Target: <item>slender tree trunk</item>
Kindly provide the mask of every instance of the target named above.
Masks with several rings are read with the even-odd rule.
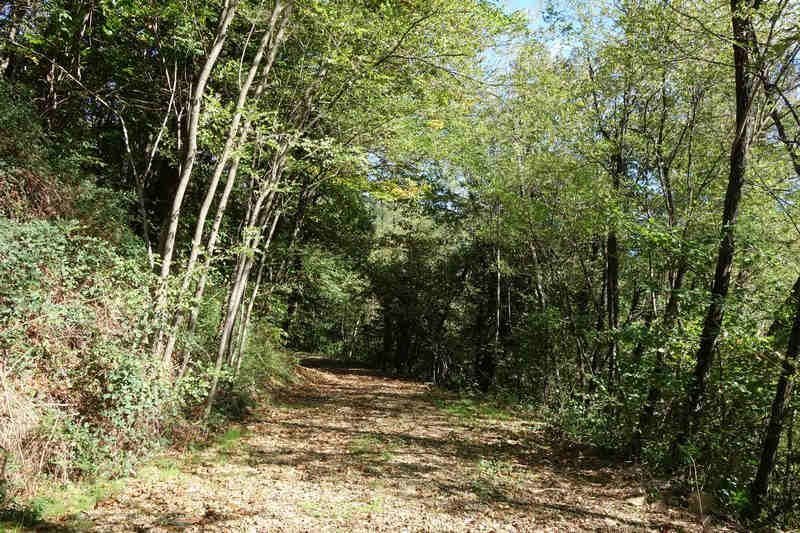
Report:
[[[795,299],[800,297],[800,275],[792,287],[790,295],[777,310],[775,319],[767,330],[767,335],[773,337],[789,326],[785,321],[787,309],[790,309],[793,314],[797,300]]]
[[[609,232],[606,245],[608,261],[607,290],[607,299],[608,327],[610,336],[611,336],[607,358],[607,362],[609,370],[609,374],[612,378],[616,364],[618,344],[616,338],[616,331],[619,325],[619,253],[616,229]]]
[[[286,316],[282,322],[281,328],[288,336],[300,302],[300,293],[296,286],[294,287],[291,292],[288,299]],[[295,257],[294,264],[295,271],[299,272],[302,268],[302,261],[299,256]]]
[[[246,281],[253,263],[253,256],[248,256],[247,262],[242,274],[241,278],[234,287],[234,294],[239,294],[229,302],[228,314],[223,331],[223,335],[220,341],[215,366],[215,371],[204,411],[203,419],[207,420],[210,414],[216,396],[219,379],[219,374],[227,355],[229,355],[231,336],[236,317],[239,313],[242,293],[246,287]],[[271,242],[276,225],[281,214],[278,210],[275,215],[271,227],[264,249],[263,254],[267,254],[267,249]],[[231,306],[236,306],[232,310]]]
[[[277,187],[282,177],[286,161],[290,151],[305,132],[314,126],[321,116],[312,117],[312,103],[316,90],[325,78],[328,67],[323,67],[315,80],[306,90],[301,101],[296,104],[290,115],[290,123],[295,126],[295,132],[285,135],[279,146],[275,149],[269,169],[269,175],[256,192],[257,197],[244,230],[242,245],[245,250],[258,250],[265,225],[269,219],[277,192]],[[216,367],[221,368],[223,362],[230,349],[231,337],[239,312],[240,303],[243,296],[254,260],[252,254],[239,253],[237,270],[233,278],[224,317],[220,327]],[[218,371],[213,379],[203,419],[208,419],[214,400],[218,379]],[[250,228],[259,230],[251,233]]]
[[[73,74],[77,80],[81,80],[82,76],[81,51],[83,40],[92,17],[93,8],[90,5],[84,14],[76,13],[81,20],[80,30],[77,32],[73,41],[72,52]]]
[[[764,438],[759,466],[753,482],[750,487],[750,506],[749,513],[752,518],[758,518],[763,509],[770,477],[775,465],[775,458],[793,386],[797,357],[800,350],[800,276],[791,295],[795,309],[793,324],[786,352],[771,409],[769,421]]]
[[[207,244],[205,257],[200,276],[191,305],[189,324],[187,330],[190,334],[194,332],[196,328],[199,315],[199,307],[203,297],[211,264],[215,256],[216,246],[222,221],[238,170],[241,156],[237,153],[234,157],[229,171],[224,191],[220,200]],[[244,143],[249,132],[250,120],[246,122],[240,138],[240,146]],[[186,350],[183,357],[187,357],[191,354]]]
[[[244,83],[242,84],[223,150],[216,163],[215,168],[196,222],[191,251],[185,271],[183,283],[179,294],[179,298],[187,292],[192,281],[195,266],[201,251],[203,234],[207,217],[217,189],[220,179],[235,148],[237,134],[252,84],[258,73],[264,55],[270,45],[276,46],[282,39],[286,17],[282,17],[282,11],[287,8],[280,0],[276,0],[272,13],[269,27],[260,42]],[[176,314],[172,330],[169,335],[163,357],[165,361],[171,361],[172,354],[180,327],[182,326],[185,315],[180,309]],[[272,38],[280,16],[283,21],[275,39]]]
[[[241,157],[240,152],[235,152],[229,169],[226,183],[217,210],[207,243],[205,257],[200,279],[193,298],[188,329],[190,333],[194,332],[199,315],[199,304],[202,299],[207,281],[211,263],[213,262],[220,227],[235,180],[237,176]],[[273,64],[278,50],[278,46],[274,46],[271,51],[269,58],[263,69],[260,82],[254,95],[254,100],[258,101],[263,94],[267,84],[268,76]],[[248,117],[245,121],[237,146],[243,146],[250,133],[253,121]],[[188,357],[188,351],[183,357]]]
[[[785,430],[786,434],[786,458],[783,482],[783,493],[785,496],[786,507],[796,500],[793,493],[796,483],[795,477],[792,474],[794,465],[799,462],[794,450],[795,419],[796,409],[790,408],[786,416],[789,420]]]
[[[706,379],[713,362],[717,339],[720,333],[725,312],[724,304],[728,293],[735,248],[735,229],[746,169],[750,124],[749,120],[753,85],[752,76],[749,70],[749,55],[744,43],[748,42],[748,34],[752,13],[742,11],[751,7],[743,0],[731,0],[736,102],[736,128],[730,156],[730,171],[722,221],[722,239],[719,246],[713,285],[700,339],[700,345],[696,357],[696,366],[688,387],[685,401],[679,413],[678,432],[672,444],[670,453],[673,465],[677,465],[680,457],[680,449],[693,435],[703,408],[703,401],[706,391]]]
[[[252,228],[260,228],[268,220],[271,207],[276,195],[277,187],[282,177],[289,151],[297,142],[306,130],[314,126],[320,117],[311,118],[312,102],[316,90],[325,78],[328,68],[323,68],[315,82],[306,89],[302,101],[297,104],[291,114],[296,130],[275,149],[270,167],[269,175],[257,192],[257,198],[254,204],[247,227]],[[228,349],[231,332],[236,320],[238,308],[253,260],[251,256],[240,254],[236,273],[233,279],[225,317],[220,328],[220,344],[218,348],[221,354]],[[242,243],[245,249],[257,249],[263,232],[258,230],[253,237],[244,234]]]
[[[499,245],[496,249],[496,265],[497,269],[496,278],[496,288],[495,301],[496,305],[495,314],[495,337],[494,341],[495,357],[496,359],[499,355],[501,322],[501,309],[502,305],[501,298],[501,277],[500,264],[501,258]]]
[[[155,304],[156,316],[163,320],[167,304],[168,282],[175,245],[180,214],[184,196],[192,173],[197,151],[197,141],[199,130],[199,122],[206,85],[224,44],[227,36],[228,29],[232,21],[238,4],[238,0],[226,0],[213,44],[207,55],[191,96],[191,104],[188,119],[187,144],[178,181],[178,186],[166,224],[166,231],[164,235],[164,244],[161,252],[162,258],[160,277],[160,283]],[[153,354],[158,357],[163,353],[163,327],[155,337],[153,345]]]
[[[544,290],[544,286],[540,263],[535,243],[531,243],[530,247],[532,255],[534,269],[535,291],[540,312],[544,312],[547,306],[547,299]]]
[[[605,238],[604,249],[605,264],[603,285],[604,297],[602,301],[606,310],[598,315],[598,331],[608,328],[609,339],[605,361],[610,370],[609,375],[612,383],[617,363],[618,342],[616,337],[619,324],[619,250],[617,234],[617,222],[612,218],[610,228]],[[599,95],[593,91],[593,104],[597,117],[600,134],[613,146],[613,151],[610,155],[610,166],[609,171],[615,200],[620,190],[621,182],[627,171],[627,163],[624,152],[624,143],[629,117],[628,103],[630,87],[626,87],[617,122],[613,131],[606,128],[604,124]],[[590,385],[590,392],[594,392],[597,385],[596,381],[600,368],[600,352],[602,344],[595,349],[592,362],[593,379]],[[594,80],[594,70],[590,63],[589,68],[589,77]],[[615,103],[615,114],[617,106]]]
[[[238,312],[239,320],[235,323],[234,331],[231,336],[230,344],[223,365],[227,365],[228,367],[235,368],[235,361],[241,345],[245,331],[244,315],[247,307],[248,298],[245,295],[240,302]]]
[[[248,341],[250,321],[254,305],[259,293],[260,288],[266,263],[267,253],[269,249],[281,215],[278,211],[273,219],[273,222],[268,236],[264,246],[264,250],[259,261],[259,267],[254,286],[249,299],[244,299],[247,301],[247,305],[242,304],[244,310],[241,314],[239,340],[236,346],[230,350],[229,359],[229,364],[235,368],[234,375],[238,375],[241,364],[243,350],[245,349]]]
[[[649,300],[646,304],[647,310],[645,314],[644,327],[644,331],[645,335],[649,334],[651,329],[652,323],[656,316],[656,299],[654,291],[650,289],[649,294]],[[632,360],[636,365],[640,364],[646,348],[647,343],[646,338],[640,338],[634,350],[632,356]]]
[[[406,375],[410,367],[409,360],[411,351],[412,337],[412,325],[408,317],[403,316],[399,319],[397,324],[398,328],[397,335],[397,339],[394,364],[397,374],[402,375]]]
[[[295,255],[295,250],[298,242],[305,217],[306,211],[311,200],[312,191],[308,182],[303,185],[298,201],[298,205],[293,220],[293,227],[287,254],[287,258],[294,255],[294,260],[293,260],[295,271],[299,272],[302,268],[302,260],[300,255]],[[300,300],[300,294],[297,288],[293,288],[289,297],[287,314],[282,324],[282,329],[288,334]],[[282,271],[285,267],[282,265],[280,269]]]
[[[383,332],[383,353],[382,364],[383,370],[388,370],[388,365],[393,348],[395,339],[394,333],[395,329],[391,316],[389,312],[388,306],[385,306],[383,312],[383,319],[384,323]]]
[[[607,362],[609,370],[610,382],[613,382],[614,370],[617,364],[617,357],[618,343],[616,338],[619,325],[619,270],[620,266],[619,257],[619,247],[616,228],[616,222],[607,235],[606,245],[607,267],[607,273],[606,277],[607,287],[606,293],[607,299],[606,308],[607,312],[609,333],[611,337],[607,357]],[[615,195],[619,193],[622,177],[626,171],[626,164],[622,153],[621,138],[624,133],[625,126],[621,124],[614,165],[614,170],[612,178],[612,185]]]
[[[241,365],[242,351],[246,348],[249,332],[249,326],[253,308],[258,296],[266,263],[267,254],[263,253],[260,260],[256,281],[243,318],[243,329],[237,352],[236,361],[236,371],[237,375]],[[279,212],[274,218],[273,224],[270,231],[270,235],[268,239],[267,248],[272,240],[280,215]]]
[[[254,253],[240,252],[236,273],[232,281],[225,317],[222,322],[218,350],[219,354],[226,354],[230,348],[231,334],[237,318],[240,305],[254,261],[254,254],[258,249],[265,226],[270,217],[275,194],[274,190],[269,196],[267,204],[260,222],[252,224],[249,227],[258,228],[257,234],[251,238],[245,238],[245,247]]]
[[[359,326],[360,328],[362,318],[363,317],[359,316],[356,321],[352,332],[346,354],[347,359],[352,359],[358,336]]]
[[[646,401],[639,418],[639,422],[633,436],[631,448],[633,454],[638,455],[641,451],[644,439],[649,433],[653,423],[656,406],[661,398],[663,383],[666,373],[665,349],[662,345],[657,351],[654,371],[650,379],[650,385]],[[688,261],[682,258],[676,271],[668,302],[665,311],[661,331],[664,338],[669,336],[678,317],[680,294],[684,277],[688,269]]]
[[[274,153],[269,175],[253,194],[253,198],[244,221],[245,228],[261,228],[268,218],[269,212],[282,171],[278,166],[282,166],[285,156],[285,152],[288,148],[284,146]],[[239,156],[235,155],[233,160],[225,190],[219,206],[210,237],[208,250],[205,263],[192,304],[188,332],[194,332],[199,316],[199,305],[203,295],[208,276],[209,267],[212,260],[219,229],[224,212],[225,205],[238,169],[239,161]],[[246,254],[239,254],[235,271],[233,275],[225,308],[225,317],[220,325],[219,335],[225,341],[225,347],[223,351],[227,351],[227,342],[238,311],[238,298],[234,303],[234,299],[241,296],[238,291],[246,280],[243,276],[247,260]],[[256,248],[260,239],[261,231],[254,237],[242,234],[242,247]],[[187,349],[183,354],[184,362],[189,358],[190,353]],[[262,210],[265,200],[267,206],[261,218]],[[243,136],[248,132],[243,131]]]
[[[601,240],[598,236],[598,241],[602,244],[593,244],[593,257],[597,252],[601,252],[602,262],[602,278],[600,286],[600,295],[596,302],[597,313],[596,314],[596,324],[595,328],[598,333],[605,331],[607,327],[607,323],[608,283],[608,257],[606,251],[606,239]],[[602,361],[602,351],[605,346],[605,342],[601,340],[594,345],[592,353],[590,368],[590,379],[588,389],[589,394],[592,395],[597,391],[598,385],[598,376]]]
[[[177,80],[170,91],[170,99],[166,110],[158,133],[150,148],[148,156],[147,165],[142,175],[136,177],[136,186],[138,205],[142,222],[142,226],[143,237],[147,246],[148,262],[151,269],[155,269],[155,259],[153,254],[150,230],[151,223],[146,209],[144,189],[148,179],[152,173],[153,163],[168,123],[171,111],[175,102],[178,87]],[[173,71],[175,79],[177,76],[177,62]]]

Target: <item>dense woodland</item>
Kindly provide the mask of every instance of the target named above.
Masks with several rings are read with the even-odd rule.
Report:
[[[800,213],[796,205],[800,191],[800,5],[789,0],[612,0],[550,4],[534,21],[485,0],[168,0],[7,0],[0,2],[0,294],[0,443],[3,455],[0,500],[11,496],[26,475],[63,479],[122,471],[145,449],[241,413],[261,383],[283,372],[290,349],[367,362],[390,372],[522,406],[548,421],[555,438],[577,439],[643,464],[656,474],[712,492],[726,513],[750,524],[798,524],[800,495],[796,378],[800,335]]]

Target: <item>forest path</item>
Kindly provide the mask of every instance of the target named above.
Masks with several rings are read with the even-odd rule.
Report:
[[[579,448],[551,448],[536,425],[494,409],[477,406],[422,384],[377,376],[364,369],[346,368],[313,359],[311,368],[302,368],[303,382],[279,394],[275,401],[256,410],[242,430],[204,450],[170,455],[160,460],[158,470],[132,478],[121,491],[85,515],[83,525],[90,531],[202,531],[293,532],[372,531],[410,532],[603,531],[702,531],[697,519],[683,512],[645,503],[637,469],[610,464]]]

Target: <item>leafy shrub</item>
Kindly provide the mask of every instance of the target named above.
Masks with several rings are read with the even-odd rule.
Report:
[[[158,442],[166,424],[175,414],[176,396],[159,376],[159,366],[144,348],[152,278],[146,264],[133,253],[124,255],[105,240],[85,235],[86,227],[73,222],[34,221],[22,223],[0,217],[0,253],[7,259],[0,264],[0,348],[6,356],[1,364],[6,391],[13,390],[25,409],[0,408],[0,419],[6,421],[4,428],[17,427],[20,431],[2,432],[0,445],[14,453],[18,485],[25,477],[43,472],[63,480],[103,473],[121,474],[133,458]]]
[[[37,218],[55,218],[72,213],[72,191],[70,185],[79,171],[81,158],[73,146],[65,138],[61,144],[46,136],[35,111],[31,106],[32,96],[30,92],[18,85],[12,85],[0,77],[0,189],[3,193],[0,197],[0,216],[23,220]]]
[[[42,159],[42,152],[36,148],[47,143],[42,127],[37,121],[30,119],[37,115],[30,105],[32,93],[17,85],[12,85],[0,77],[0,160],[2,164],[0,172],[6,167],[13,166],[34,169],[39,168],[44,163]]]

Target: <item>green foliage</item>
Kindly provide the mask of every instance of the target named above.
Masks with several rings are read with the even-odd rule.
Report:
[[[3,318],[8,321],[13,317],[22,317],[29,313],[40,311],[44,303],[45,294],[52,285],[52,279],[47,275],[48,271],[41,266],[49,266],[54,268],[56,276],[62,269],[61,260],[66,252],[67,244],[66,234],[75,228],[70,225],[60,227],[44,221],[35,221],[28,224],[19,224],[8,219],[0,218],[0,253],[5,258],[0,268],[0,295],[3,299]]]
[[[2,368],[11,383],[18,383],[28,413],[12,410],[3,413],[17,432],[3,434],[5,448],[12,450],[32,448],[30,456],[14,456],[20,477],[42,472],[61,480],[124,475],[139,457],[158,444],[166,426],[175,413],[175,397],[168,384],[158,380],[157,364],[144,353],[142,342],[148,328],[145,316],[149,297],[146,290],[151,276],[139,257],[132,253],[134,241],[116,249],[107,241],[81,234],[87,228],[74,222],[32,221],[24,224],[0,218],[0,248],[7,259],[0,267],[0,283],[3,314],[0,318],[0,344],[7,357]],[[16,484],[24,481],[13,475]]]
[[[296,362],[294,356],[282,348],[283,340],[285,334],[282,329],[270,323],[261,323],[253,326],[249,344],[247,350],[242,357],[242,364],[236,377],[236,386],[254,397],[258,397],[267,390],[281,384],[285,384],[293,382],[295,378],[294,369]]]
[[[487,399],[473,396],[465,396],[455,400],[444,398],[433,398],[434,405],[446,413],[461,419],[466,422],[475,423],[478,419],[499,420],[508,420],[512,418],[512,414],[509,412],[508,405],[501,404]]]
[[[22,531],[22,528],[29,528],[37,526],[41,521],[41,510],[39,506],[21,506],[14,504],[0,506],[0,525],[7,531],[13,532]]]
[[[193,417],[218,380],[214,424],[242,417],[266,387],[292,379],[293,363],[284,346],[377,363],[386,370],[540,408],[558,436],[634,453],[655,469],[670,462],[670,445],[681,431],[680,410],[692,382],[719,242],[734,126],[728,4],[716,1],[665,8],[663,2],[599,2],[547,7],[543,27],[533,30],[487,1],[332,2],[316,0],[296,4],[262,94],[244,105],[251,132],[235,150],[239,167],[211,266],[172,274],[162,281],[166,305],[152,301],[156,286],[144,249],[168,220],[188,133],[185,99],[214,40],[223,2],[53,2],[41,10],[10,11],[0,19],[0,33],[26,28],[0,50],[10,67],[0,75],[0,324],[0,346],[16,394],[33,402],[37,429],[20,426],[62,451],[63,459],[45,458],[56,476],[93,475],[112,454],[144,449],[170,432],[181,416]],[[788,140],[797,138],[797,71],[792,67],[798,7],[786,2],[748,11],[759,46],[748,173],[738,220],[731,282],[715,356],[676,476],[688,479],[690,462],[700,482],[735,510],[744,510],[776,384],[791,331],[794,306],[784,303],[797,272],[795,148],[773,123],[782,116]],[[184,266],[208,183],[221,155],[243,79],[268,20],[270,3],[241,1],[204,96],[194,172],[182,204],[173,272]],[[779,513],[797,492],[796,427],[786,419],[777,456],[781,482],[772,482],[770,507]],[[244,284],[244,305],[228,312],[229,280],[251,259],[260,261]],[[165,368],[149,348],[154,334],[176,334],[175,368]],[[445,408],[458,417],[485,416],[471,399]],[[235,318],[232,347],[218,346],[220,325],[229,315]],[[207,274],[206,295],[194,302],[190,293]],[[66,408],[48,412],[32,390]],[[796,394],[787,400],[788,415],[800,408]],[[272,210],[247,220],[261,201]],[[197,325],[181,319],[197,306]],[[478,492],[492,489],[480,474]]]
[[[0,78],[0,172],[6,173],[11,167],[19,167],[37,170],[44,164],[43,155],[39,148],[47,145],[45,138],[45,133],[39,122],[31,119],[35,112],[29,104],[33,93],[22,86],[11,85],[6,79]]]
[[[35,95],[25,84],[11,83],[0,76],[0,187],[4,193],[0,201],[0,216],[21,220],[29,220],[37,217],[48,218],[68,216],[72,211],[72,190],[81,167],[89,157],[82,152],[83,146],[76,146],[68,136],[58,137],[51,134],[44,128],[32,103]]]

